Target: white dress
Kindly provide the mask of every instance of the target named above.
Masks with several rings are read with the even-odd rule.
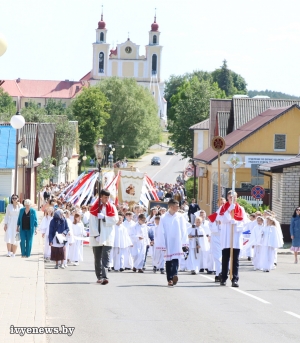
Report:
[[[120,225],[115,225],[115,238],[113,248],[113,262],[114,270],[118,270],[126,268],[125,267],[125,253],[132,244],[131,240],[128,233],[127,228],[122,224]]]
[[[44,238],[44,257],[46,258],[50,258],[51,254],[51,247],[49,244],[49,228],[52,217],[47,215],[48,216],[44,216],[41,222],[39,229],[41,233],[45,235]]]
[[[10,244],[17,245],[17,243],[15,239],[17,226],[17,223],[20,209],[23,207],[21,204],[16,206],[16,208],[14,208],[13,204],[9,204],[6,209],[6,214],[4,220],[4,224],[7,224],[7,229],[5,233],[4,240],[5,242]]]
[[[204,228],[200,226],[201,227],[189,228],[187,234],[193,236],[198,235],[196,236],[201,236],[203,237],[198,237],[198,244],[199,248],[197,253],[196,246],[196,237],[190,238],[189,239],[189,254],[187,260],[187,269],[190,270],[194,271],[197,273],[202,269],[208,268],[207,267],[208,262],[207,259],[208,255],[203,253],[209,251],[209,243]]]
[[[69,257],[70,261],[83,261],[83,239],[85,231],[82,222],[80,222],[76,224],[72,224],[74,242],[69,248]]]

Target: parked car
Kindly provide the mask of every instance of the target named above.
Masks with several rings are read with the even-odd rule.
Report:
[[[160,165],[161,164],[161,160],[160,157],[153,157],[151,161],[151,165]]]
[[[173,148],[169,148],[166,153],[166,155],[174,155],[175,151],[175,149]]]

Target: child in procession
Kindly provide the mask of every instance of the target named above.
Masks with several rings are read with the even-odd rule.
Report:
[[[119,220],[117,224],[115,226],[115,236],[113,248],[113,263],[114,271],[124,271],[125,265],[125,254],[128,249],[128,248],[133,246],[126,227],[123,224],[124,217],[123,214],[119,214]]]
[[[209,246],[208,238],[206,237],[206,233],[203,227],[201,226],[202,222],[202,218],[196,216],[195,223],[192,227],[188,229],[189,247],[189,253],[187,261],[187,267],[191,272],[192,275],[199,273],[200,269],[207,267],[207,257],[209,255],[204,252],[208,252],[210,247]]]
[[[53,217],[54,212],[54,208],[52,207],[48,207],[42,220],[40,225],[39,229],[42,234],[42,236],[44,239],[44,256],[45,262],[50,262],[51,251],[51,247],[49,245],[49,231],[50,223]]]
[[[74,219],[72,226],[74,239],[74,243],[70,246],[69,253],[69,257],[70,261],[72,261],[74,266],[78,266],[79,265],[79,261],[83,261],[83,237],[86,236],[86,235],[83,224],[81,221],[81,215],[75,212]]]

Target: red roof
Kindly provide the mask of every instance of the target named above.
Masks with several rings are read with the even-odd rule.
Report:
[[[52,98],[69,99],[74,97],[80,92],[82,88],[85,84],[85,82],[64,81],[42,80],[30,80],[19,79],[15,80],[5,80],[1,87],[11,96],[19,97],[38,98]]]
[[[236,130],[224,137],[225,143],[225,148],[220,154],[222,155],[239,143],[269,123],[285,113],[289,110],[295,107],[300,108],[298,105],[293,105],[288,107],[282,108],[271,108],[260,114]],[[210,147],[201,153],[195,156],[193,159],[201,161],[205,163],[210,164],[218,157],[218,153]]]

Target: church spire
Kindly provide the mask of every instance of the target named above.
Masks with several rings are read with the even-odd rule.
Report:
[[[98,29],[104,29],[106,28],[106,24],[103,19],[103,4],[102,6],[101,21],[98,22]]]
[[[155,12],[154,21],[151,26],[151,31],[158,31],[159,27],[159,26],[156,21],[156,9],[155,7]]]

